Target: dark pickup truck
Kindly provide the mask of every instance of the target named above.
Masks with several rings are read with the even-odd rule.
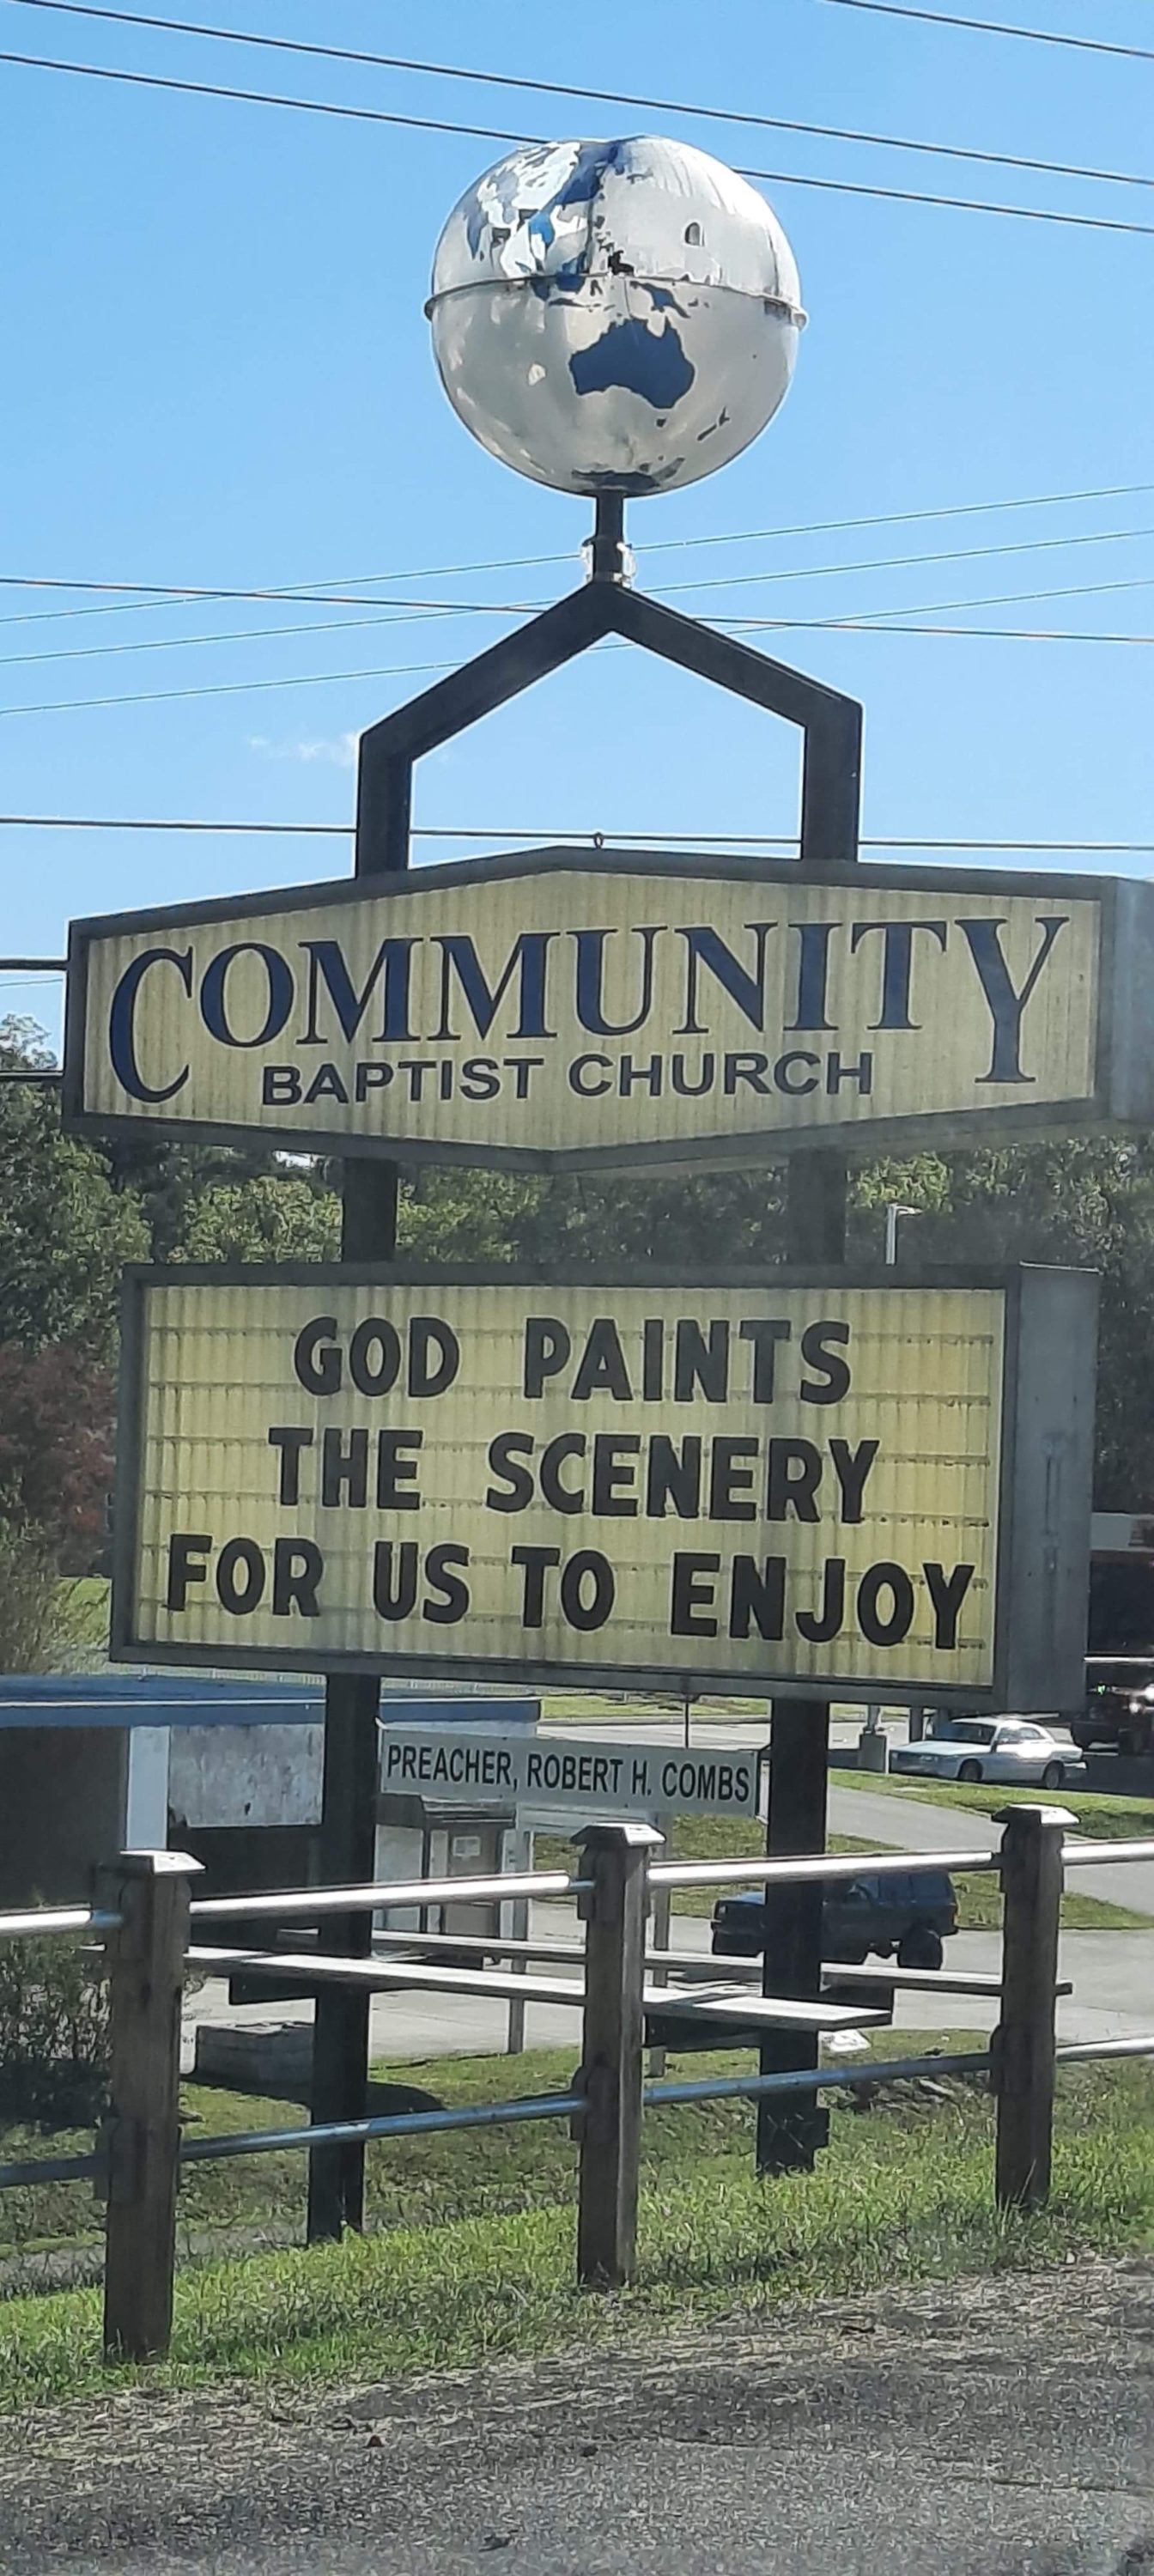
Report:
[[[957,1901],[953,1883],[945,1871],[912,1869],[908,1871],[830,1883],[823,1902],[822,1958],[856,1965],[872,1953],[885,1958],[896,1952],[900,1967],[940,1969],[944,1942],[957,1928]],[[765,1897],[757,1891],[719,1900],[712,1917],[712,1953],[720,1957],[757,1957],[765,1951]]]

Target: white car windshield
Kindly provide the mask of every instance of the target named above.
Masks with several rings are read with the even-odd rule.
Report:
[[[996,1730],[992,1723],[957,1719],[949,1721],[937,1730],[937,1740],[972,1743],[989,1746],[993,1743]]]

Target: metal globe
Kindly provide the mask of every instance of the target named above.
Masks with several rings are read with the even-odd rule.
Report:
[[[441,383],[461,421],[491,454],[536,481],[573,494],[649,494],[690,484],[730,461],[760,435],[788,391],[803,321],[797,268],[786,235],[764,198],[725,165],[691,146],[653,136],[612,141],[570,141],[523,147],[488,170],[459,200],[437,243],[428,312]]]

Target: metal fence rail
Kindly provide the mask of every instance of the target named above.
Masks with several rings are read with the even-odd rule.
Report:
[[[622,2282],[632,2271],[642,2111],[713,2101],[875,2090],[925,2076],[987,2081],[995,2098],[995,2193],[1001,2207],[1038,2207],[1048,2195],[1056,2071],[1080,2062],[1154,2058],[1154,2035],[1058,2045],[1055,2026],[1058,1926],[1064,1867],[1154,1860],[1154,1839],[1100,1843],[1065,1839],[1071,1818],[1060,1808],[1019,1805],[1005,1812],[1000,1850],[683,1863],[651,1859],[652,1829],[636,1826],[586,1828],[578,1874],[549,1871],[192,1899],[197,1864],[181,1854],[126,1853],[105,1876],[105,1902],[0,1915],[0,1940],[65,1934],[104,1948],[110,1990],[111,2108],[92,2153],[0,2164],[0,2190],[91,2178],[106,2197],[105,2354],[140,2358],[168,2349],[176,2243],[176,2186],[182,2166],[288,2149],[313,2150],[561,2118],[570,2121],[578,2150],[578,2277],[593,2286]],[[248,1969],[284,1982],[397,1987],[570,2005],[582,2013],[581,2067],[569,2090],[499,2103],[307,2123],[217,2137],[182,2139],[178,2104],[181,1991],[189,1968]],[[760,1961],[713,1961],[646,1944],[650,1895],[681,1886],[799,1883],[903,1874],[911,1869],[999,1873],[1003,1904],[1001,1975],[988,1977],[830,1963],[823,1974],[838,1996],[764,1996]],[[799,2027],[814,2033],[889,2021],[895,1989],[998,1994],[1001,2018],[989,2047],[797,2070],[645,2082],[644,2048],[660,2043],[663,2021],[690,2022],[720,2046],[733,2031],[749,2047],[756,2026]],[[298,1921],[462,1901],[576,1897],[585,1943],[405,1932],[379,1933],[374,1956],[348,1959],[323,1951],[236,1949],[190,1939],[192,1923]],[[574,1969],[570,1976],[526,1974],[529,1960]]]

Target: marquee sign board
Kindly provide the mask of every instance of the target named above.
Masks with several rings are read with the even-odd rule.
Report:
[[[577,1738],[412,1727],[404,1722],[381,1729],[381,1785],[385,1794],[448,1800],[466,1795],[482,1803],[486,1797],[527,1807],[577,1811],[589,1817],[652,1816],[659,1813],[756,1814],[759,1764],[756,1752],[728,1749],[681,1749],[649,1739],[630,1742]]]
[[[1086,1616],[1096,1285],[1091,1274],[1040,1270],[918,1277],[889,1271],[851,1285],[838,1273],[662,1280],[661,1275],[552,1281],[301,1265],[274,1269],[131,1271],[127,1279],[113,1598],[113,1655],[153,1663],[442,1675],[599,1685],[875,1696],[1059,1709],[1080,1704]]]
[[[984,1136],[1154,1118],[1154,887],[1102,878],[866,867],[811,873],[736,859],[546,851],[75,924],[71,933],[64,1101],[70,1127],[249,1139],[294,1149],[536,1168],[739,1162],[822,1146],[906,1150]]]

